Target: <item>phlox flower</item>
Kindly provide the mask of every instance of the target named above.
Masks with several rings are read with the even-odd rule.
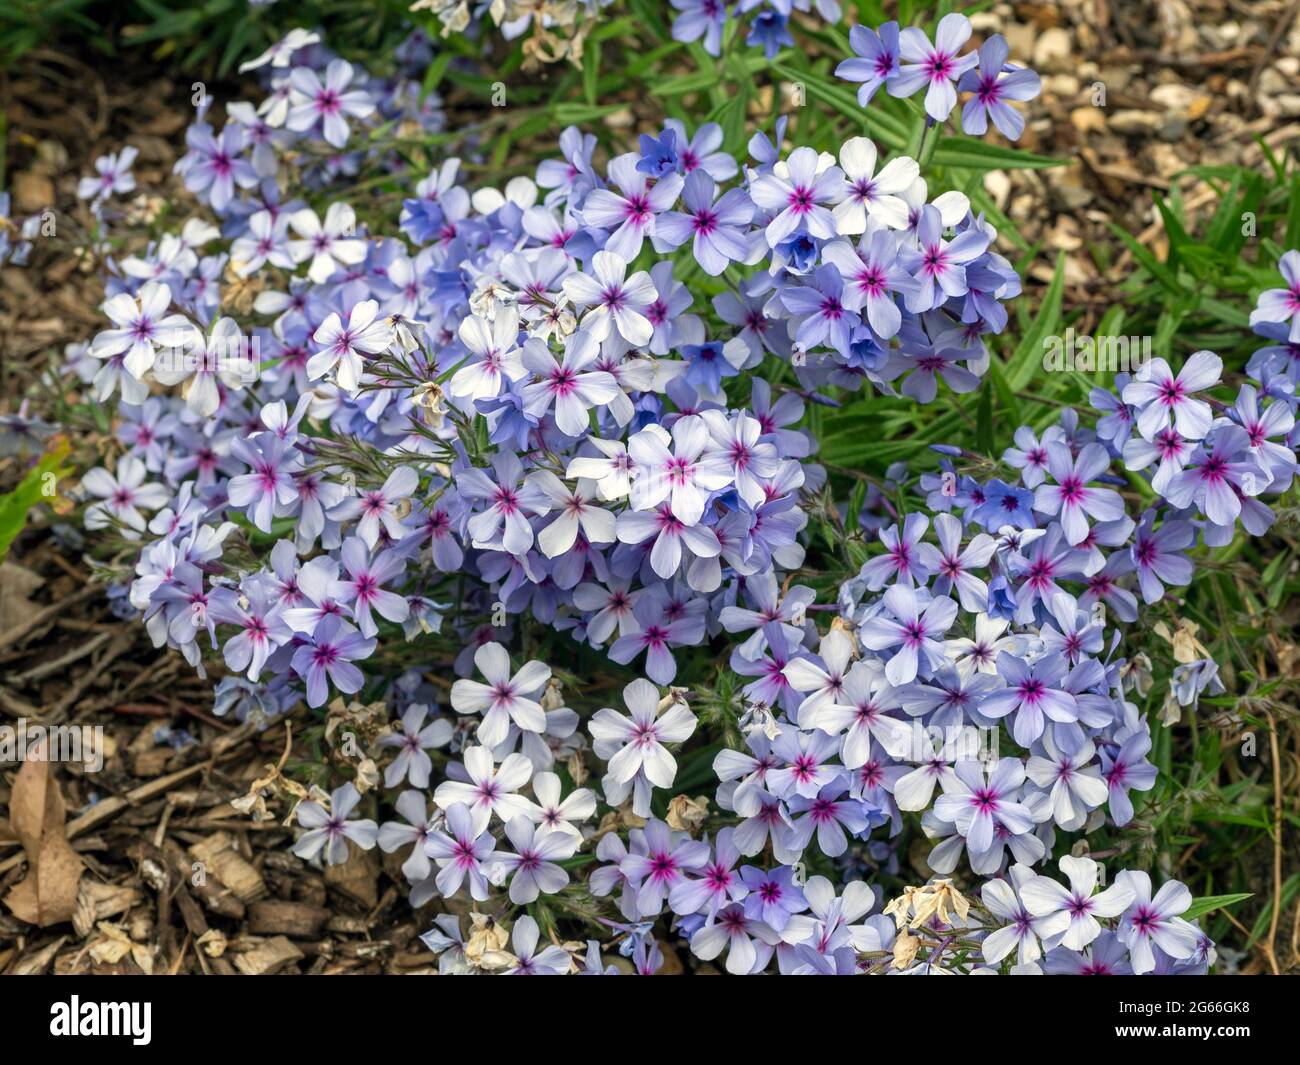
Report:
[[[536,949],[540,940],[540,929],[532,916],[522,915],[515,922],[512,932],[511,944],[515,955],[515,964],[505,971],[504,975],[525,976],[551,976],[567,974],[573,966],[573,959],[562,946],[548,945],[540,951]]]
[[[794,849],[804,850],[815,834],[819,850],[828,857],[838,857],[848,849],[849,836],[859,836],[869,828],[871,823],[864,802],[849,795],[847,779],[842,774],[821,788],[812,798],[797,793],[789,798],[789,809],[794,823],[789,843]]]
[[[558,515],[537,535],[537,543],[547,558],[554,558],[572,550],[580,531],[588,544],[609,544],[616,540],[616,518],[610,511],[592,501],[596,493],[594,481],[579,479],[572,489],[548,470],[537,470],[528,475],[529,483],[546,494],[551,503],[551,509]]]
[[[310,861],[323,852],[329,865],[343,864],[348,858],[347,841],[351,841],[364,850],[371,850],[377,842],[378,827],[372,819],[349,820],[348,816],[357,805],[361,797],[354,784],[347,782],[332,793],[329,809],[314,801],[302,801],[294,808],[298,823],[307,830],[293,846],[293,853],[304,860]]]
[[[1008,104],[1008,100],[1028,101],[1039,94],[1042,79],[1033,71],[1007,63],[1009,51],[1006,39],[999,33],[987,39],[979,49],[977,66],[963,74],[958,84],[958,89],[975,94],[963,106],[962,128],[965,133],[978,136],[986,133],[989,119],[1008,140],[1018,140],[1024,128],[1024,117]]]
[[[724,272],[730,262],[744,262],[749,251],[745,233],[754,213],[754,205],[743,189],[731,189],[715,200],[716,186],[713,178],[701,167],[688,175],[681,191],[685,212],[668,211],[657,217],[652,237],[655,249],[661,252],[670,251],[691,240],[695,259],[708,275],[717,276]]]
[[[1291,343],[1300,343],[1300,251],[1291,250],[1282,255],[1278,265],[1287,287],[1267,290],[1260,295],[1255,308],[1251,313],[1249,323],[1252,328],[1273,323],[1289,323],[1287,338]]]
[[[101,360],[120,355],[123,368],[134,378],[143,380],[145,373],[154,365],[157,345],[174,345],[185,340],[195,329],[183,315],[166,313],[172,301],[172,291],[167,284],[149,280],[141,288],[137,298],[123,292],[112,297],[103,304],[102,309],[116,327],[96,334],[89,350],[90,356]]]
[[[482,469],[471,468],[456,474],[455,483],[460,494],[472,502],[487,504],[487,508],[469,519],[467,527],[474,547],[490,550],[503,550],[516,556],[525,554],[534,544],[534,532],[527,515],[543,515],[549,512],[551,504],[545,493],[535,484],[523,481],[523,465],[513,452],[499,451],[493,456],[492,463],[497,479],[494,483]]]
[[[556,425],[562,433],[574,437],[581,436],[589,427],[589,410],[612,402],[619,389],[613,375],[593,367],[599,355],[599,346],[592,333],[574,333],[566,338],[564,359],[558,362],[545,341],[532,337],[523,344],[520,360],[524,368],[541,380],[524,386],[522,392],[525,408],[532,417],[541,417],[553,408]]]
[[[399,516],[402,507],[417,493],[419,476],[411,466],[400,466],[389,474],[381,487],[350,494],[329,512],[330,518],[341,523],[358,519],[354,534],[372,551],[379,541],[381,530],[393,541],[401,540],[410,530],[402,522]]]
[[[1249,450],[1249,435],[1239,426],[1229,423],[1215,430],[1211,437],[1203,442],[1190,458],[1188,468],[1171,479],[1165,494],[1166,499],[1176,508],[1185,509],[1195,504],[1214,525],[1228,527],[1243,513],[1243,495],[1249,494],[1244,490],[1253,483],[1257,491],[1269,482],[1269,476]]]
[[[247,136],[242,126],[233,121],[227,123],[219,136],[214,137],[211,127],[202,121],[191,125],[186,133],[187,153],[176,165],[177,172],[183,173],[186,189],[197,194],[203,194],[217,213],[224,212],[234,197],[236,186],[247,189],[257,185],[258,177],[251,163],[240,155],[247,146]]]
[[[674,206],[683,185],[683,178],[675,173],[668,173],[650,185],[646,174],[638,171],[638,157],[635,152],[616,157],[609,165],[609,177],[623,194],[604,188],[593,190],[582,203],[581,214],[588,224],[612,231],[604,249],[629,261],[636,258],[646,237],[656,233],[656,216]]]
[[[1031,913],[1019,895],[1021,886],[1037,876],[1031,867],[1016,862],[1007,871],[1008,879],[995,878],[986,882],[981,889],[981,900],[994,917],[1007,923],[991,932],[984,938],[981,949],[985,961],[995,966],[1015,949],[1017,963],[1023,965],[1036,962],[1043,956],[1039,936],[1042,920]]]
[[[636,888],[637,907],[641,914],[648,916],[659,913],[673,888],[685,880],[685,873],[702,870],[709,861],[709,845],[703,841],[692,840],[684,833],[673,833],[663,821],[651,818],[644,827],[645,853],[628,853],[620,863],[620,870]]]
[[[1195,393],[1211,388],[1219,382],[1224,367],[1221,358],[1210,351],[1199,351],[1188,357],[1176,377],[1165,360],[1157,357],[1145,362],[1122,391],[1123,400],[1137,409],[1136,426],[1146,440],[1153,439],[1157,431],[1172,424],[1182,438],[1191,441],[1202,440],[1209,431],[1212,419],[1210,405],[1203,400],[1196,398]]]
[[[432,898],[437,883],[433,882],[433,864],[424,847],[433,826],[424,794],[416,790],[406,790],[399,795],[394,804],[396,810],[407,822],[391,821],[379,825],[377,843],[383,853],[394,853],[406,847],[412,848],[401,868],[402,873],[413,886],[410,898],[413,906],[422,905]]]
[[[108,153],[97,158],[94,164],[97,175],[80,178],[77,188],[77,198],[98,200],[111,195],[123,195],[134,190],[136,186],[131,170],[139,150],[133,146],[127,146],[119,153]]]
[[[726,827],[718,833],[715,843],[714,856],[701,870],[698,878],[685,878],[674,884],[669,893],[669,907],[676,914],[685,916],[701,913],[711,920],[722,906],[745,898],[750,890],[735,867],[741,856],[733,840],[734,830]]]
[[[603,250],[592,256],[591,273],[574,273],[565,278],[563,284],[564,292],[577,308],[589,308],[581,321],[583,329],[590,331],[597,342],[603,342],[614,331],[635,348],[649,343],[654,330],[644,311],[657,299],[656,289],[648,273],[641,271],[626,278],[627,260],[614,252]]]
[[[541,895],[557,894],[569,881],[568,873],[556,863],[572,856],[578,843],[568,834],[559,832],[541,833],[527,816],[517,815],[506,824],[505,833],[515,852],[497,852],[493,859],[494,869],[501,877],[510,877],[509,899],[517,905],[525,905],[535,901]]]
[[[930,42],[923,31],[916,27],[906,27],[899,35],[900,70],[888,83],[890,94],[906,98],[926,86],[925,109],[928,115],[937,122],[945,121],[957,103],[956,84],[963,74],[975,66],[979,57],[974,53],[957,55],[972,33],[971,21],[963,14],[953,12],[944,16],[938,23],[934,44]]]
[[[898,74],[900,67],[900,40],[899,27],[897,21],[888,21],[875,30],[858,23],[850,29],[850,46],[855,56],[839,62],[834,75],[844,80],[862,83],[857,94],[859,105],[865,108],[881,86],[886,85]],[[910,91],[899,95],[911,95]]]
[[[895,230],[906,229],[908,222],[908,206],[901,196],[919,176],[919,164],[909,156],[897,156],[876,173],[877,151],[872,141],[864,137],[854,137],[845,142],[839,153],[839,161],[847,186],[847,195],[833,210],[838,233],[845,235],[856,235],[866,232],[868,216],[882,225]]]
[[[865,235],[855,249],[846,241],[834,241],[826,245],[822,252],[823,260],[837,269],[844,283],[841,301],[846,310],[863,313],[873,332],[882,340],[888,340],[898,333],[902,318],[894,295],[910,287],[912,277],[897,264],[897,237],[888,230],[878,229]]]
[[[1088,486],[1109,468],[1110,456],[1103,445],[1094,443],[1086,446],[1073,458],[1066,444],[1054,440],[1047,444],[1048,467],[1055,484],[1040,484],[1035,491],[1034,510],[1058,518],[1069,545],[1078,545],[1089,535],[1088,517],[1104,522],[1118,520],[1124,516],[1123,500],[1113,489]]]
[[[672,7],[681,13],[674,18],[671,32],[674,40],[688,43],[703,38],[703,48],[712,56],[720,55],[722,33],[727,17],[725,0],[671,0]]]
[[[1099,864],[1091,858],[1067,856],[1060,858],[1059,867],[1069,880],[1068,889],[1049,877],[1038,875],[1020,885],[1020,896],[1030,914],[1039,919],[1037,930],[1045,948],[1050,951],[1058,946],[1073,950],[1081,950],[1096,939],[1102,930],[1097,918],[1116,917],[1128,908],[1136,896],[1134,886],[1121,875],[1112,886],[1094,895],[1098,879]]]
[[[480,805],[472,808],[456,801],[445,807],[445,830],[431,829],[425,838],[424,849],[427,856],[435,861],[440,870],[436,878],[436,886],[444,898],[455,896],[468,876],[470,897],[477,901],[487,901],[490,891],[487,873],[488,865],[495,857],[495,840],[487,830],[491,810]]]
[[[817,238],[829,239],[835,235],[835,219],[824,204],[838,204],[847,192],[842,170],[835,164],[833,157],[809,147],[801,147],[794,150],[786,160],[777,162],[770,173],[762,174],[750,182],[749,195],[758,207],[775,215],[765,228],[765,235],[770,247],[774,248],[800,228]]]
[[[325,141],[335,148],[342,148],[347,142],[349,134],[347,117],[366,118],[374,112],[375,106],[368,93],[359,89],[347,90],[354,77],[354,67],[344,59],[334,59],[328,64],[323,82],[315,70],[304,66],[294,67],[289,80],[291,90],[290,105],[285,124],[288,129],[298,132],[307,131],[319,124]]]
[[[226,641],[223,650],[224,661],[229,668],[237,672],[246,672],[250,680],[257,681],[270,653],[292,640],[293,632],[283,619],[283,608],[280,603],[271,601],[271,592],[265,586],[251,582],[244,590],[245,607],[239,600],[219,599],[210,606],[211,617],[218,623],[237,626],[241,631]]]
[[[539,836],[550,833],[567,835],[575,844],[582,845],[584,838],[579,825],[589,820],[596,813],[596,795],[589,788],[577,788],[561,801],[561,780],[554,772],[538,772],[533,779],[532,786],[536,803],[530,807],[527,815],[538,827],[537,831]]]
[[[984,581],[971,571],[987,567],[995,551],[996,541],[986,533],[977,533],[963,550],[961,545],[962,525],[961,520],[950,514],[937,514],[935,518],[935,530],[939,543],[938,547],[923,543],[918,546],[922,565],[936,578],[931,590],[936,594],[945,594],[955,586],[963,609],[971,613],[979,613],[987,607],[988,589]]]
[[[266,263],[292,272],[297,262],[292,253],[288,236],[289,217],[283,215],[273,218],[269,210],[256,211],[249,219],[247,235],[234,240],[231,245],[231,256],[233,268],[242,277],[247,277],[256,272]]]
[[[1192,896],[1186,886],[1177,881],[1167,881],[1153,897],[1149,874],[1141,871],[1124,870],[1117,877],[1117,888],[1122,882],[1132,894],[1132,900],[1119,923],[1118,938],[1128,947],[1134,970],[1139,975],[1155,970],[1157,960],[1152,947],[1158,948],[1172,959],[1187,959],[1197,950],[1200,933],[1196,926],[1180,917],[1192,904]]]
[[[624,688],[624,701],[630,713],[626,716],[610,708],[598,710],[589,723],[596,755],[608,762],[608,771],[604,781],[606,800],[612,805],[620,805],[631,790],[639,816],[649,816],[649,796],[651,787],[670,788],[676,775],[676,761],[664,744],[684,742],[695,731],[697,720],[684,703],[673,700],[661,717],[659,690],[647,680],[639,678]]]
[[[478,817],[484,815],[483,826],[475,833],[476,837],[485,829],[487,815],[494,815],[505,824],[518,815],[526,815],[531,805],[530,800],[516,793],[532,778],[533,768],[527,757],[517,753],[508,754],[499,765],[495,765],[492,753],[486,746],[471,746],[463,751],[463,770],[469,782],[459,779],[446,779],[434,791],[434,802],[450,815],[454,806],[461,805]]]
[[[453,397],[475,400],[497,397],[506,381],[517,381],[526,376],[518,346],[519,324],[518,312],[513,308],[504,308],[491,323],[475,315],[465,317],[458,328],[458,338],[474,359],[457,369],[450,380],[449,391]]]
[[[382,748],[394,747],[398,749],[397,755],[385,770],[385,787],[394,788],[407,780],[413,788],[425,789],[429,783],[433,764],[426,750],[446,746],[452,740],[452,724],[446,717],[437,716],[427,724],[430,707],[413,703],[403,714],[399,723],[400,731],[381,737],[377,744]]]
[[[648,428],[632,436],[628,443],[628,454],[637,473],[631,484],[630,506],[637,511],[649,510],[668,500],[675,518],[689,526],[697,525],[703,515],[708,494],[731,484],[731,475],[723,458],[715,453],[704,454],[710,442],[709,426],[701,416],[691,415],[680,418],[673,424],[670,442],[662,428]]]
[[[1049,792],[1052,805],[1052,816],[1058,826],[1067,831],[1074,831],[1082,827],[1089,812],[1107,802],[1108,790],[1098,767],[1092,764],[1096,753],[1094,742],[1085,739],[1072,749],[1061,749],[1053,738],[1053,730],[1045,730],[1040,739],[1042,754],[1031,755],[1026,766],[1027,776],[1039,787]]]
[[[504,740],[511,721],[525,731],[540,733],[546,730],[546,717],[536,698],[551,678],[551,669],[540,661],[530,661],[512,675],[509,657],[504,647],[497,643],[488,643],[478,648],[474,655],[475,664],[487,683],[466,679],[457,680],[452,687],[451,700],[453,708],[460,714],[484,714],[477,731],[479,742],[493,748]]]
[[[691,952],[703,960],[712,960],[727,950],[726,971],[734,975],[746,975],[761,971],[769,962],[780,937],[776,931],[762,921],[752,919],[746,915],[743,904],[735,903],[719,911],[712,923],[701,928],[690,937]]]
[[[323,223],[314,210],[305,207],[293,213],[289,219],[290,228],[301,238],[289,242],[290,252],[298,263],[311,259],[308,276],[313,284],[324,285],[340,266],[355,266],[366,257],[366,241],[356,237],[356,219],[354,209],[348,204],[338,202],[330,204]]]
[[[912,588],[902,585],[894,585],[884,592],[883,603],[887,611],[868,620],[859,628],[858,637],[864,646],[875,651],[894,650],[885,667],[885,677],[894,687],[909,683],[923,670],[927,673],[946,661],[941,642],[956,617],[958,607],[956,602],[946,596],[927,597],[923,602]]]
[[[328,696],[328,680],[340,693],[351,694],[360,691],[365,682],[364,674],[352,662],[367,658],[374,652],[376,640],[366,638],[335,614],[328,614],[316,624],[309,641],[298,647],[291,660],[292,668],[305,680],[308,705],[314,708],[324,704]]]
[[[968,290],[965,267],[985,253],[990,239],[983,230],[972,228],[961,232],[950,241],[944,240],[942,235],[944,226],[940,210],[933,204],[928,204],[921,210],[916,229],[917,249],[902,245],[898,254],[899,265],[913,276],[913,282],[903,289],[905,305],[916,314],[941,307],[948,298],[964,295]]]
[[[134,456],[127,454],[118,459],[115,476],[101,466],[88,471],[81,481],[81,489],[98,500],[88,507],[84,517],[86,528],[91,530],[106,528],[115,521],[127,526],[122,535],[129,539],[137,539],[147,526],[141,510],[157,510],[169,500],[168,490],[161,484],[146,483],[147,471],[144,463]]]
[[[395,332],[387,320],[378,318],[378,303],[374,300],[362,300],[351,308],[346,327],[337,313],[331,313],[313,335],[313,340],[323,347],[307,361],[308,377],[316,381],[333,369],[338,386],[349,393],[357,393],[365,367],[365,355],[374,355],[384,351],[394,343]]]
[[[1059,654],[1040,658],[1031,665],[1023,659],[1004,651],[998,655],[997,664],[998,673],[1007,686],[986,695],[979,708],[986,717],[999,718],[1015,713],[1012,734],[1018,744],[1028,747],[1043,734],[1047,721],[1068,722],[1077,720],[1078,712],[1075,698],[1062,684],[1069,665],[1066,658]]]
[[[922,539],[929,525],[929,519],[919,512],[908,515],[904,520],[901,532],[897,523],[883,530],[877,535],[887,552],[870,560],[862,566],[859,575],[870,591],[880,590],[887,582],[896,581],[909,587],[915,583],[923,583],[930,575],[925,563],[925,555],[920,549]]]
[[[293,54],[298,50],[319,42],[320,38],[318,33],[294,27],[282,38],[256,57],[239,65],[239,72],[244,73],[270,64],[274,68],[281,69],[289,66]]]
[[[381,551],[372,558],[368,548],[360,537],[350,536],[344,542],[340,551],[340,558],[346,575],[331,583],[329,593],[338,603],[350,606],[353,618],[358,624],[362,636],[374,637],[379,630],[372,614],[372,609],[388,620],[399,624],[409,616],[409,605],[404,597],[382,586],[401,577],[405,570],[405,560],[395,551]]]
[[[952,776],[940,780],[944,793],[935,803],[934,812],[937,817],[956,825],[957,830],[966,840],[969,851],[973,856],[987,851],[995,845],[995,834],[999,825],[1013,836],[1032,832],[1033,821],[1028,808],[1016,799],[1025,777],[1024,767],[1016,757],[1005,757],[990,768],[986,779],[986,766],[974,759],[961,759],[954,764]]]

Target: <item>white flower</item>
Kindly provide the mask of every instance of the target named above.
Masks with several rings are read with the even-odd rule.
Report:
[[[488,683],[465,679],[455,681],[451,694],[452,707],[460,714],[485,714],[477,729],[477,739],[487,747],[493,747],[505,740],[511,721],[525,732],[543,733],[547,725],[545,714],[539,703],[533,697],[543,689],[551,677],[551,669],[540,661],[530,661],[512,676],[508,654],[502,645],[494,642],[482,645],[474,655],[475,664]]]
[[[136,380],[141,380],[154,363],[157,345],[176,342],[185,332],[194,328],[181,314],[165,314],[171,302],[171,291],[168,285],[154,281],[143,284],[137,299],[126,293],[119,293],[105,302],[101,308],[117,328],[102,331],[92,341],[89,353],[94,358],[104,359],[123,354],[123,366]]]
[[[633,464],[622,441],[604,439],[592,436],[585,440],[603,454],[605,458],[582,456],[572,458],[566,470],[566,478],[588,478],[595,481],[599,498],[608,501],[616,500],[627,496],[631,489],[630,474]]]
[[[688,415],[678,419],[672,426],[673,452],[669,451],[661,435],[648,429],[637,433],[629,440],[628,451],[638,471],[631,489],[631,505],[634,510],[652,509],[669,498],[672,514],[688,527],[697,524],[702,517],[708,493],[725,487],[733,481],[726,462],[718,453],[701,457],[711,438],[706,423],[699,415]]]
[[[224,316],[215,322],[207,339],[196,329],[184,330],[182,342],[166,348],[158,357],[154,367],[154,376],[160,383],[170,386],[183,384],[182,394],[189,409],[201,417],[210,417],[221,406],[221,393],[217,382],[232,390],[240,390],[255,378],[257,367],[249,355],[247,343],[234,319]]]
[[[269,62],[273,67],[280,68],[288,66],[293,53],[297,50],[318,42],[320,38],[318,33],[294,27],[283,38],[257,57],[240,65],[239,72],[243,73],[264,66]]]
[[[325,284],[340,264],[354,265],[362,261],[366,254],[366,241],[354,237],[356,225],[355,213],[349,204],[335,202],[329,206],[323,223],[312,208],[301,208],[290,217],[290,226],[302,239],[289,241],[289,249],[296,262],[303,262],[310,258],[309,279],[316,284]]]
[[[1121,880],[1098,894],[1093,894],[1098,878],[1098,863],[1092,858],[1066,856],[1060,859],[1059,866],[1069,879],[1069,890],[1051,879],[1040,874],[1020,885],[1020,894],[1028,913],[1042,919],[1038,926],[1038,933],[1048,951],[1060,946],[1079,951],[1096,939],[1102,928],[1096,917],[1115,917],[1122,913],[1134,899],[1136,893],[1127,881]]]
[[[832,629],[820,640],[819,655],[825,664],[825,669],[808,657],[793,657],[783,668],[784,675],[794,691],[807,693],[799,709],[800,724],[822,707],[842,703],[845,675],[852,657],[853,641],[840,629]]]
[[[577,308],[589,308],[582,320],[582,329],[591,333],[596,342],[603,342],[610,334],[612,328],[634,347],[643,347],[649,343],[654,331],[644,312],[659,296],[648,272],[641,271],[626,279],[627,261],[613,252],[601,251],[592,256],[591,273],[574,273],[565,278],[563,284],[564,291]]]
[[[537,470],[528,476],[528,481],[540,489],[552,502],[552,511],[559,514],[537,537],[538,544],[548,558],[554,558],[570,550],[575,542],[580,527],[589,544],[611,544],[616,538],[616,519],[612,513],[591,501],[595,494],[594,481],[579,480],[576,487],[570,489],[554,474],[546,470]]]
[[[124,536],[135,540],[147,525],[139,509],[155,510],[163,506],[171,496],[162,484],[144,484],[147,473],[144,463],[133,455],[124,455],[117,461],[116,478],[101,466],[88,471],[81,483],[82,489],[101,500],[89,507],[85,515],[85,526],[92,530],[106,527],[115,519],[129,527]]]
[[[346,328],[337,313],[331,313],[316,331],[312,339],[323,347],[308,360],[307,372],[310,379],[318,379],[337,366],[335,377],[340,388],[350,393],[357,393],[365,367],[364,354],[376,354],[388,348],[395,341],[395,332],[385,319],[377,319],[378,303],[374,300],[364,300],[352,307]]]
[[[585,822],[593,816],[596,810],[596,795],[588,788],[577,788],[564,800],[560,801],[561,783],[559,776],[551,772],[538,772],[533,780],[533,791],[537,801],[528,811],[528,816],[539,826],[537,834],[562,833],[570,836],[580,843],[584,839],[576,823]]]
[[[657,686],[640,677],[624,688],[624,700],[630,712],[630,718],[609,708],[599,710],[589,722],[596,755],[608,762],[608,772],[603,781],[607,800],[612,805],[619,806],[634,786],[634,811],[639,816],[650,816],[649,799],[651,786],[666,788],[672,786],[678,765],[664,744],[683,742],[694,732],[698,720],[682,702],[674,701],[663,716],[659,717],[660,696]]]
[[[449,391],[454,398],[475,400],[495,397],[500,393],[504,377],[514,382],[525,376],[518,347],[519,319],[517,310],[511,306],[501,309],[492,323],[479,316],[469,316],[463,319],[458,329],[459,340],[476,359],[460,367],[450,379]]]
[[[496,767],[490,750],[485,746],[468,747],[463,754],[464,767],[471,783],[448,780],[439,785],[434,794],[434,802],[444,810],[458,803],[468,808],[472,814],[493,813],[504,822],[520,815],[527,815],[532,803],[515,792],[527,784],[533,773],[532,763],[522,754],[510,754]]]
[[[868,215],[882,224],[894,229],[907,229],[909,208],[902,195],[919,176],[919,166],[913,158],[903,156],[893,159],[876,174],[877,151],[874,144],[866,137],[853,137],[841,147],[839,159],[848,187],[848,196],[832,211],[838,233],[845,235],[854,235],[866,232]]]

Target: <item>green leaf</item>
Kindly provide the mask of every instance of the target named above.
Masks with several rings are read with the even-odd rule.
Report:
[[[70,446],[66,439],[60,439],[27,474],[14,490],[0,497],[0,562],[4,558],[10,545],[25,526],[28,514],[33,507],[50,498],[46,490],[47,476],[52,475],[56,480],[71,475],[71,470],[61,465],[68,454]]]
[[[966,137],[942,137],[932,159],[934,165],[984,171],[1003,169],[1041,169],[1065,165],[1069,160],[1038,155],[1027,151],[992,144]]]
[[[1030,329],[1025,332],[1010,359],[1006,375],[1008,383],[1013,392],[1023,391],[1037,372],[1042,371],[1043,339],[1059,333],[1064,282],[1065,257],[1063,252],[1058,255],[1054,276],[1045,293],[1038,315]]]
[[[1224,907],[1234,905],[1252,897],[1254,893],[1247,892],[1213,896],[1205,896],[1194,899],[1186,912],[1181,915],[1183,919],[1191,921],[1205,914]]]
[[[987,455],[992,455],[994,448],[993,417],[992,403],[993,389],[990,383],[986,381],[981,390],[977,412],[976,425],[976,442],[978,449]]]

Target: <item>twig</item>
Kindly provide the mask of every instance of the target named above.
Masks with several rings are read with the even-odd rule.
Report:
[[[1274,896],[1268,937],[1264,949],[1274,975],[1281,975],[1275,952],[1276,939],[1283,901],[1282,888],[1282,840],[1283,836],[1281,762],[1278,738],[1278,728],[1276,720],[1271,711],[1265,711],[1270,723],[1270,744],[1274,789],[1274,817],[1273,864]]]

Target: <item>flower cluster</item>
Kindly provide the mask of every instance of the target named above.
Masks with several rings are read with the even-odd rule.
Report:
[[[600,166],[595,137],[566,129],[558,157],[500,188],[466,188],[457,157],[438,164],[392,212],[357,188],[404,181],[386,129],[439,130],[443,117],[416,80],[428,43],[417,40],[401,78],[376,79],[298,30],[255,61],[268,93],[259,104],[229,103],[220,129],[201,110],[176,173],[210,211],[116,262],[102,309],[110,325],[70,354],[70,369],[101,403],[117,396],[119,459],[85,476],[86,526],[115,532],[133,567],[125,600],[152,636],[200,670],[221,657],[216,709],[256,720],[366,692],[392,721],[357,780],[298,805],[299,857],[338,864],[357,847],[400,853],[413,907],[456,896],[499,909],[597,898],[619,948],[639,973],[658,969],[661,918],[702,962],[722,957],[729,972],[977,971],[1006,964],[1046,971],[1205,971],[1213,945],[1185,920],[1187,889],[1127,871],[1097,895],[1098,868],[1086,857],[1061,859],[1068,889],[1043,873],[1062,835],[1133,818],[1132,794],[1154,786],[1150,726],[1126,696],[1144,677],[1116,654],[1123,624],[1193,574],[1188,549],[1263,532],[1294,471],[1294,359],[1261,351],[1232,408],[1209,395],[1223,367],[1206,351],[1174,373],[1162,359],[1093,396],[1095,428],[1071,410],[1042,432],[1022,426],[1002,460],[1010,480],[974,478],[988,461],[942,444],[943,469],[920,476],[911,513],[879,494],[848,520],[879,532],[879,550],[825,602],[801,572],[813,547],[808,515],[832,496],[804,411],[863,386],[921,402],[976,389],[1021,281],[961,192],[931,193],[917,161],[855,136],[831,154],[756,133],[744,159],[724,150],[722,129],[672,121]],[[1037,79],[1007,64],[1004,42],[960,58],[970,24],[945,16],[933,46],[916,30],[853,31],[858,63],[895,56],[864,93],[927,91],[926,110],[943,122],[967,88],[966,131],[986,117],[1010,137],[1007,101],[1034,95]],[[601,943],[544,945],[532,916],[505,928],[476,909],[468,934],[448,915],[424,939],[447,971],[605,972]],[[531,659],[515,669],[505,643],[536,623],[643,675],[586,718],[569,705],[558,666]],[[931,870],[988,879],[976,903],[938,879],[891,903],[864,878],[901,869],[897,849],[909,814],[932,841]],[[699,713],[678,661],[704,645],[721,648],[741,706]],[[411,660],[442,629],[460,650],[445,694]],[[679,754],[708,720],[740,740],[679,772]],[[1170,698],[1186,706],[1217,682],[1213,662],[1197,660],[1178,677]],[[86,197],[124,192],[127,152],[104,159]],[[1265,295],[1260,330],[1278,328],[1295,297]],[[401,820],[353,817],[375,790]],[[687,797],[709,775],[720,780],[713,796]]]
[[[969,18],[954,11],[938,21],[933,42],[917,26],[901,30],[896,22],[887,22],[875,30],[861,25],[853,27],[849,40],[856,56],[840,63],[835,73],[842,79],[861,83],[857,98],[864,107],[882,86],[889,95],[906,99],[925,89],[924,110],[936,122],[945,122],[958,103],[958,92],[969,93],[960,118],[964,132],[975,135],[985,135],[990,121],[1009,140],[1018,140],[1024,129],[1024,117],[1008,102],[1033,100],[1040,92],[1040,77],[1033,71],[1009,62],[1009,46],[1002,35],[991,35],[976,52],[960,53],[973,32]]]

